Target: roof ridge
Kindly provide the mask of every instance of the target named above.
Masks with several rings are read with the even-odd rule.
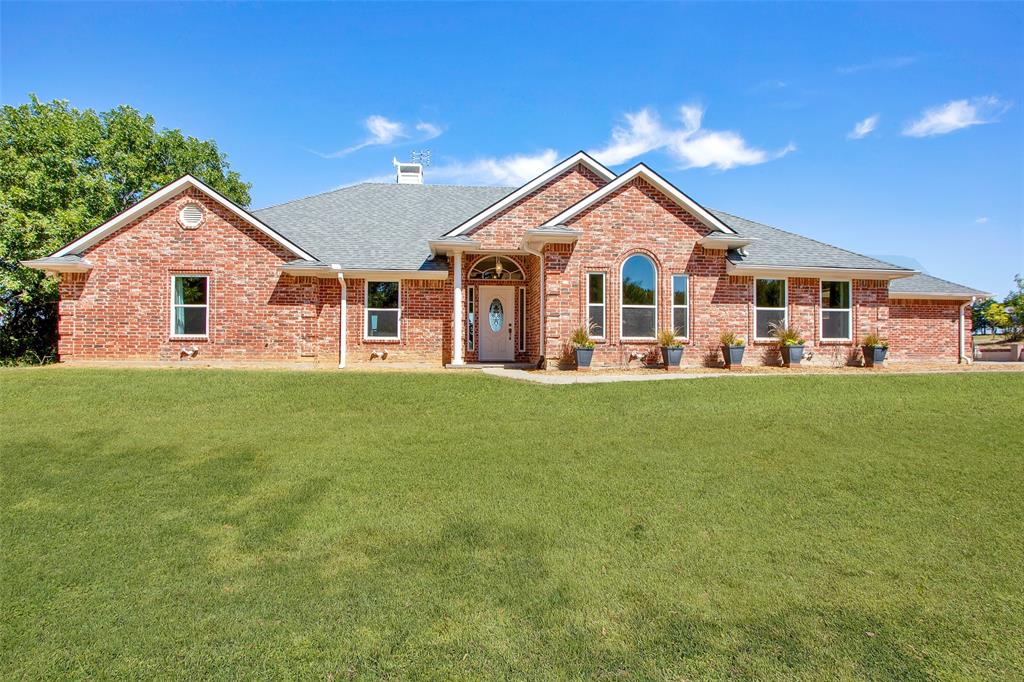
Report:
[[[802,234],[749,219],[718,209],[708,207],[708,210],[719,213],[780,232],[807,240],[854,255],[887,265],[895,269],[902,270],[909,272],[917,272],[910,268],[907,268],[842,247],[837,246]]]
[[[265,206],[259,209],[253,209],[256,211],[261,211],[286,205],[305,200],[354,188],[363,185],[376,183],[361,182],[332,189],[297,198],[276,204]]]
[[[513,186],[495,185],[470,185],[448,184],[398,185],[398,183],[390,182],[372,182],[366,181],[340,187],[329,190],[300,197],[283,202],[262,207],[252,211],[262,211],[288,205],[294,203],[343,191],[363,186],[392,186],[396,187],[401,186],[407,187],[411,186],[428,187],[446,187],[462,189],[483,189],[512,190],[517,189]]]
[[[921,276],[936,280],[954,286],[981,292],[981,290],[972,287],[939,277],[930,274],[925,272],[918,272],[916,276]]]

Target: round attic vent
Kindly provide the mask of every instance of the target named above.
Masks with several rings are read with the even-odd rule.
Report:
[[[195,229],[203,222],[203,212],[201,207],[193,202],[182,207],[179,212],[178,218],[181,225],[184,229]]]

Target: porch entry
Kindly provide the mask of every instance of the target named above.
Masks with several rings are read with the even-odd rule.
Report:
[[[479,286],[479,298],[481,302],[479,332],[480,341],[479,360],[485,362],[513,362],[515,358],[515,317],[514,299],[516,288],[508,286]]]

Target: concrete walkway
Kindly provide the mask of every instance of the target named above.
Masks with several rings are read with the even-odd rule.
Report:
[[[864,369],[860,371],[793,371],[783,370],[764,372],[695,372],[595,373],[579,372],[570,370],[559,372],[531,371],[492,367],[479,369],[486,375],[521,381],[551,385],[679,380],[731,377],[781,377],[814,376],[898,376],[940,374],[972,374],[1002,372],[1016,372],[1024,375],[1024,363],[975,363],[971,366],[953,366],[949,368],[939,368],[915,370],[899,370],[893,371]]]

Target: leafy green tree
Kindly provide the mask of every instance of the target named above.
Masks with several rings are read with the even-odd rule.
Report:
[[[1024,278],[1019,274],[1014,277],[1016,289],[1011,291],[1003,302],[1004,312],[1007,318],[1005,328],[1010,340],[1016,341],[1024,340]]]
[[[41,102],[32,94],[29,103],[19,106],[4,106],[0,112],[0,361],[35,354],[42,356],[52,353],[55,336],[57,282],[37,271],[20,266],[19,261],[43,257],[119,213],[153,191],[189,172],[238,204],[248,206],[250,184],[244,183],[212,141],[183,135],[180,130],[156,129],[154,118],[125,105],[102,113],[72,108],[67,101]]]
[[[986,299],[977,301],[971,306],[972,320],[972,329],[976,333],[984,333],[987,329],[989,333],[994,333],[991,322],[986,315],[986,311],[989,305],[995,302],[991,297]]]

